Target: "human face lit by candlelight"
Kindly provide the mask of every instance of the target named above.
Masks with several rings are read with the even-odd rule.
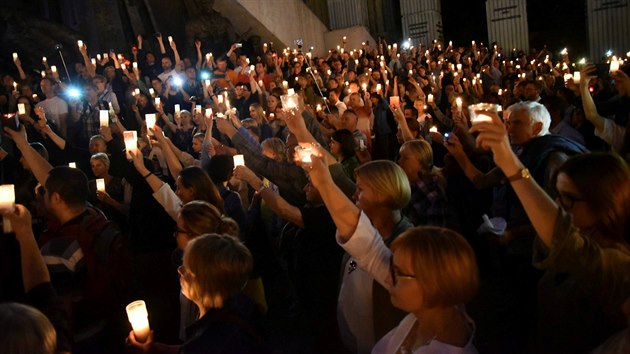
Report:
[[[90,165],[93,173],[95,177],[100,178],[102,178],[107,175],[108,171],[108,169],[104,162],[102,160],[95,158],[94,158],[90,161]]]
[[[592,209],[587,201],[583,198],[581,193],[569,176],[564,173],[559,173],[556,182],[556,189],[558,192],[558,196],[556,199],[556,203],[572,215],[574,225],[581,229],[586,229],[592,227],[598,222]]]

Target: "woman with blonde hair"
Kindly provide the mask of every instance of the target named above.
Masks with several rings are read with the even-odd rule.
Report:
[[[273,136],[273,132],[265,115],[265,111],[264,111],[262,106],[258,103],[253,103],[249,108],[249,116],[257,122],[260,129],[260,140],[263,141]]]
[[[404,317],[404,313],[394,308],[389,300],[389,295],[383,284],[376,283],[372,275],[358,267],[358,261],[351,253],[343,257],[343,277],[338,299],[338,319],[341,339],[348,350],[358,353],[369,353],[377,339],[389,332]],[[380,233],[383,244],[388,247],[397,236],[413,226],[402,214],[402,208],[408,204],[411,192],[408,180],[403,170],[392,161],[376,160],[367,163],[356,169],[356,191],[354,195],[356,206],[352,206],[361,210]]]
[[[448,229],[433,227],[409,228],[392,241],[381,234],[381,229],[370,217],[367,209],[361,208],[359,203],[353,204],[334,183],[322,157],[313,156],[312,167],[309,174],[312,182],[318,189],[337,227],[337,241],[356,261],[356,266],[367,272],[389,292],[392,304],[407,313],[406,317],[374,346],[362,352],[383,353],[408,353],[439,352],[477,353],[473,343],[474,325],[459,305],[470,301],[478,288],[478,273],[474,253],[463,237]],[[406,205],[407,200],[390,201],[394,204]],[[402,178],[407,179],[401,168]]]
[[[433,163],[433,152],[430,144],[424,140],[411,140],[406,142],[401,146],[398,163],[405,172],[411,186],[411,199],[408,205],[404,209],[404,213],[411,221],[416,226],[423,226],[427,225],[447,227],[453,227],[451,220],[451,212],[446,199],[445,182],[440,170]]]
[[[242,289],[246,286],[253,267],[252,254],[241,242],[232,236],[215,234],[205,234],[195,238],[188,243],[184,251],[183,263],[178,270],[183,295],[196,305],[199,313],[199,319],[186,329],[186,341],[180,346],[169,346],[153,342],[152,332],[145,343],[138,343],[132,330],[128,338],[129,344],[139,348],[146,353],[180,352],[193,354],[210,353],[265,353],[269,352],[261,336],[256,321],[255,308],[242,293]]]
[[[6,354],[20,354],[24,353],[35,354],[52,354],[56,352],[57,348],[57,337],[55,329],[47,317],[40,311],[30,306],[16,303],[4,303],[0,305],[0,350]]]

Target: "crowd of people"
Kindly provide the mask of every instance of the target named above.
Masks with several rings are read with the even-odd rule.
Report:
[[[182,57],[172,37],[138,38],[129,52],[92,54],[84,41],[77,44],[83,61],[72,64],[71,80],[45,58],[37,68],[23,68],[18,52],[12,56],[16,71],[2,75],[0,94],[3,134],[0,152],[1,184],[14,184],[15,208],[2,207],[4,234],[0,241],[0,347],[4,353],[120,353],[531,353],[627,353],[630,349],[630,89],[629,66],[615,56],[598,63],[572,62],[567,52],[503,50],[499,43],[458,46],[434,41],[429,47],[365,42],[351,49],[343,38],[339,46],[318,57],[303,47],[279,49],[269,42],[257,47],[235,43],[221,56],[203,52],[203,42],[195,41],[195,57]],[[151,332],[144,337],[130,328],[124,306],[139,298],[147,303]]]

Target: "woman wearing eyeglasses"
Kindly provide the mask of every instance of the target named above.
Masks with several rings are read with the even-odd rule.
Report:
[[[396,307],[408,313],[396,327],[379,340],[371,353],[477,353],[472,341],[474,336],[474,324],[460,306],[473,298],[478,286],[478,271],[473,251],[463,237],[450,230],[436,227],[410,228],[394,240],[389,248],[366,214],[347,198],[333,182],[323,158],[312,156],[313,162],[309,174],[312,182],[318,189],[337,227],[337,242],[357,261],[357,265],[367,271],[382,285],[389,290],[391,302]]]
[[[612,154],[587,154],[569,159],[556,171],[555,186],[559,196],[555,202],[542,190],[510,148],[505,127],[496,114],[491,114],[493,121],[475,124],[470,132],[478,132],[477,144],[492,150],[495,162],[509,179],[537,233],[534,252],[534,266],[545,271],[538,285],[538,353],[586,353],[613,333],[625,327],[627,321],[621,310],[622,305],[630,293],[630,247],[627,242],[630,207],[630,169],[620,157]]]
[[[246,285],[253,266],[252,254],[239,240],[227,235],[208,234],[199,236],[188,242],[184,253],[183,264],[178,269],[183,294],[198,307],[199,319],[194,323],[186,328],[186,341],[180,346],[169,346],[159,343],[154,343],[152,332],[145,343],[138,343],[132,330],[127,340],[129,345],[139,348],[145,353],[184,353],[191,354],[224,353],[268,353],[267,349],[255,323],[255,308],[242,297],[242,290]]]

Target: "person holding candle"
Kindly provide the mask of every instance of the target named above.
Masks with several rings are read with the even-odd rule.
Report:
[[[382,228],[365,214],[370,212],[363,207],[361,196],[357,206],[335,186],[325,168],[325,159],[314,155],[312,168],[309,172],[312,181],[317,187],[337,227],[337,242],[356,260],[351,274],[360,271],[369,273],[389,292],[392,304],[409,314],[398,325],[374,345],[360,349],[360,352],[385,353],[410,353],[453,351],[472,354],[477,352],[472,343],[474,335],[474,324],[460,305],[472,299],[478,286],[478,275],[474,253],[463,237],[452,231],[440,228],[409,228],[393,239],[382,237]]]
[[[65,138],[67,137],[68,125],[68,104],[61,98],[57,96],[57,84],[53,79],[45,78],[40,81],[40,87],[46,99],[40,102],[35,106],[43,108],[47,118],[47,120],[52,121],[59,129],[60,135]]]
[[[268,349],[257,325],[255,306],[241,292],[247,283],[253,266],[252,254],[240,241],[228,235],[206,234],[189,241],[186,247],[182,265],[178,269],[183,294],[197,305],[199,312],[199,319],[186,329],[187,339],[181,346],[169,346],[154,342],[151,333],[145,343],[138,342],[133,331],[129,333],[128,344],[150,354],[155,353],[188,353],[192,354],[221,353],[269,353]]]
[[[125,180],[118,177],[109,175],[110,163],[109,157],[104,153],[100,152],[93,155],[90,160],[91,169],[94,175],[98,179],[103,179],[105,184],[105,191],[98,190],[96,180],[89,180],[90,195],[89,201],[101,210],[106,215],[108,219],[116,222],[122,230],[126,230],[127,219],[131,194],[131,187]]]
[[[481,147],[492,149],[494,161],[506,176],[512,176],[510,183],[523,206],[537,233],[534,256],[534,265],[545,272],[538,285],[538,326],[539,352],[561,352],[582,353],[592,349],[615,331],[622,329],[627,322],[620,309],[630,292],[630,247],[624,239],[628,234],[628,218],[630,214],[630,170],[625,162],[618,156],[602,153],[577,156],[566,161],[556,171],[552,181],[557,192],[556,202],[547,195],[510,147],[508,132],[496,114],[490,114],[493,121],[480,123],[472,128],[472,132],[478,132],[477,142]]]

